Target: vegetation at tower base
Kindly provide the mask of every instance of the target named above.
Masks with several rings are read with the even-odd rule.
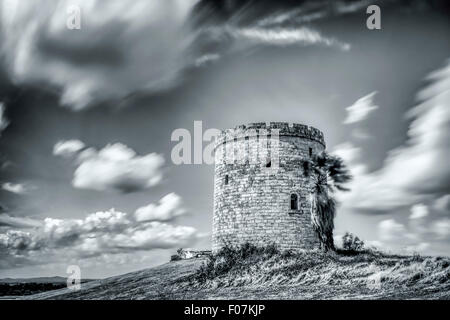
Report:
[[[222,275],[226,274],[232,270],[241,267],[245,267],[249,260],[252,261],[257,262],[262,259],[266,259],[274,256],[280,254],[280,252],[274,243],[264,247],[258,247],[248,242],[237,248],[226,246],[222,247],[217,253],[209,257],[206,263],[201,266],[195,275],[194,278],[200,282],[204,282],[209,279],[213,279]],[[285,254],[290,255],[292,251],[285,251]]]
[[[321,248],[325,250],[335,250],[333,237],[334,221],[336,213],[336,202],[332,194],[337,190],[344,191],[349,191],[343,185],[350,181],[352,177],[341,158],[331,155],[324,151],[317,154],[308,159],[303,160],[303,167],[305,175],[310,178],[311,182],[312,205],[311,208],[311,218],[313,227],[319,238]]]
[[[252,298],[267,299],[340,299],[347,298],[406,299],[415,298],[450,299],[450,259],[446,257],[423,257],[417,254],[408,256],[382,253],[376,249],[364,249],[360,246],[326,252],[322,250],[295,252],[290,250],[280,251],[273,243],[261,248],[247,243],[239,247],[224,247],[206,261],[193,275],[180,280],[179,284],[188,281],[190,290],[225,292],[237,292],[237,288],[242,291],[236,298],[248,299],[250,293]],[[379,282],[379,287],[370,285],[375,276]],[[217,295],[224,297],[223,293]]]
[[[344,250],[351,251],[360,251],[364,248],[365,244],[362,240],[358,237],[352,234],[353,233],[346,232],[342,238],[342,246]]]

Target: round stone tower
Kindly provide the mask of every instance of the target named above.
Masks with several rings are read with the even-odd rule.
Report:
[[[309,187],[309,179],[305,177],[302,160],[325,149],[323,133],[317,129],[306,125],[272,122],[270,123],[253,123],[226,130],[216,139],[215,152],[214,211],[213,221],[212,248],[215,252],[225,245],[234,246],[249,242],[259,246],[275,243],[282,250],[288,249],[295,250],[316,248],[320,244],[311,224],[311,205]]]

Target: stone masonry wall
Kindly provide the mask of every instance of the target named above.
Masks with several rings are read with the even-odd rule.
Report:
[[[301,160],[310,156],[310,148],[313,153],[317,153],[325,149],[325,145],[322,132],[312,127],[296,124],[290,126],[286,123],[256,123],[227,130],[217,139],[215,165],[213,230],[212,243],[212,250],[216,251],[225,245],[237,246],[246,242],[250,242],[256,245],[266,245],[274,242],[281,250],[290,249],[294,250],[305,249],[311,249],[318,246],[318,240],[312,228],[310,215],[311,207],[308,180],[304,175]],[[279,170],[271,172],[265,168],[268,161],[264,157],[255,163],[248,161],[226,161],[225,156],[231,152],[235,155],[248,155],[254,152],[259,154],[267,132],[269,136],[274,129],[279,129]],[[298,210],[290,210],[291,193],[297,194],[299,199]],[[270,135],[266,143],[274,147],[273,139]],[[228,175],[228,185],[224,182]]]

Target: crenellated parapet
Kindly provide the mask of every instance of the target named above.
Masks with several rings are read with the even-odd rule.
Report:
[[[234,141],[244,139],[248,139],[252,137],[264,136],[271,135],[276,128],[279,136],[289,136],[303,138],[318,142],[326,147],[323,132],[313,127],[297,123],[277,122],[258,122],[236,126],[235,128],[223,130],[221,134],[217,138],[215,147],[229,141]]]

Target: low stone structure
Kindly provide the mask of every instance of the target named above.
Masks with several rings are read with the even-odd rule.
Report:
[[[207,257],[211,255],[211,251],[209,250],[197,250],[189,248],[181,248],[177,250],[177,254],[172,256],[170,260],[180,260],[196,258]]]

